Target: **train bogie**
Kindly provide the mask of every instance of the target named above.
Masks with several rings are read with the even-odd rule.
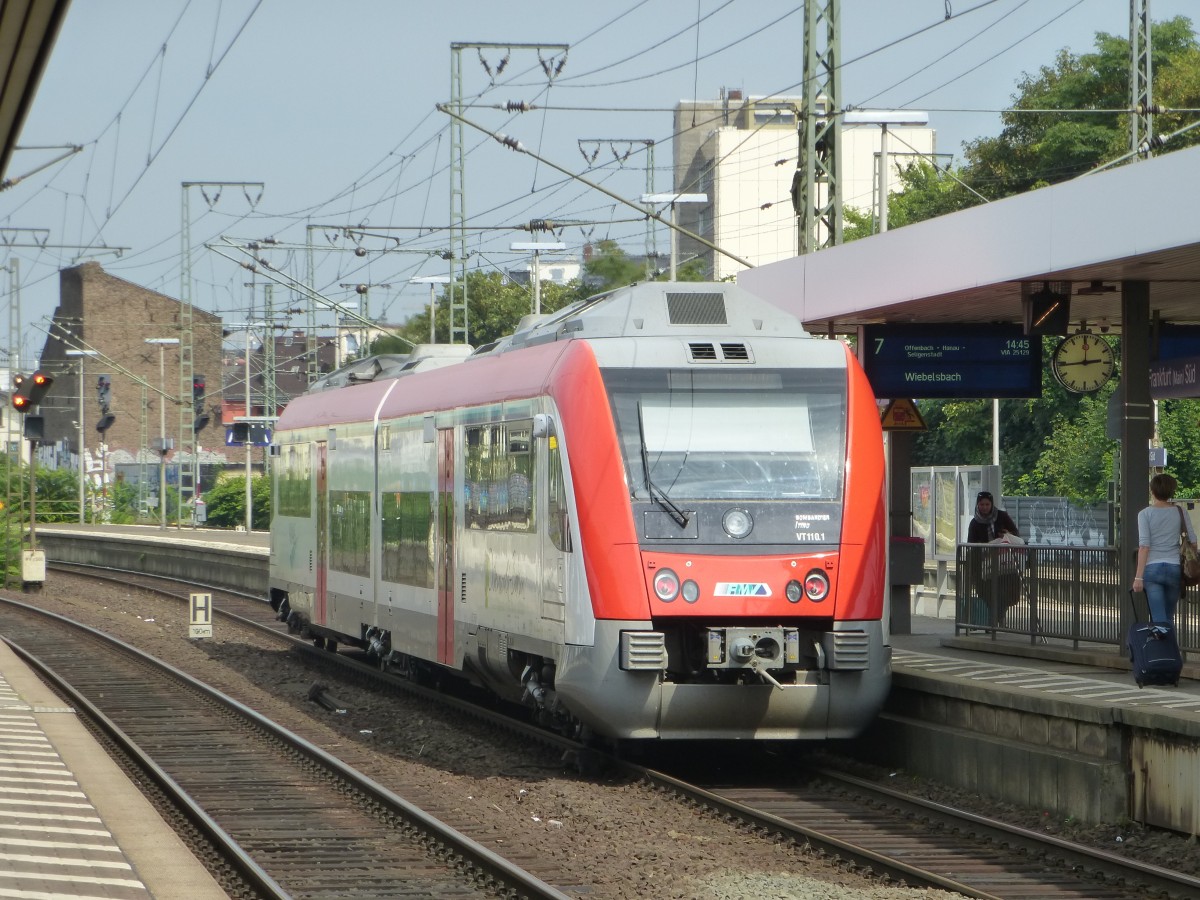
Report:
[[[727,285],[649,284],[613,292],[552,315],[473,358],[450,350],[437,366],[424,364],[440,351],[422,347],[393,374],[381,369],[292,400],[276,428],[275,503],[271,565],[272,602],[294,627],[318,638],[358,644],[387,664],[464,676],[536,709],[541,720],[614,738],[827,738],[856,734],[879,710],[889,684],[890,654],[882,625],[884,538],[882,441],[876,408],[864,376],[842,344],[808,338],[795,320]]]

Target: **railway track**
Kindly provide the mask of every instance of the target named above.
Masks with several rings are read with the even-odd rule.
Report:
[[[754,781],[712,782],[714,757],[688,771],[674,769],[675,774],[637,766],[630,769],[656,786],[773,840],[779,836],[907,885],[941,889],[981,898],[1059,897],[1067,898],[1200,897],[1200,880],[974,814],[925,801],[829,769],[821,770],[819,780],[796,780],[796,770],[812,771],[790,757],[775,769],[747,766],[745,748],[726,770],[755,770]],[[256,598],[243,598],[212,590],[216,608],[287,638],[266,604]],[[344,655],[313,651],[321,659],[337,660],[363,675],[363,667]],[[163,580],[142,576],[137,584],[163,592]],[[186,591],[176,588],[166,593],[186,600]],[[491,712],[475,710],[476,715],[491,716]]]
[[[751,779],[721,783],[684,780],[662,771],[646,770],[643,777],[720,815],[739,819],[761,833],[795,841],[910,886],[937,888],[979,898],[1078,898],[1082,900],[1125,900],[1136,897],[1194,898],[1200,895],[1200,879],[1019,827],[995,819],[918,798],[836,770],[789,765],[790,769],[804,768],[804,775],[778,773],[777,779],[758,771]]]
[[[2,599],[3,631],[8,642],[40,672],[61,687],[78,707],[92,709],[111,739],[121,741],[164,791],[177,785],[182,794],[173,798],[204,832],[211,853],[202,858],[232,896],[345,896],[347,890],[375,898],[525,897],[562,899],[567,896],[314,746],[188,676],[100,632],[12,600]]]

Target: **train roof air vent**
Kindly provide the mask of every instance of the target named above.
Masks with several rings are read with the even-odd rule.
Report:
[[[715,346],[711,343],[694,343],[689,343],[689,350],[692,361],[717,361],[717,356]]]
[[[742,343],[721,343],[722,356],[727,360],[745,361],[749,361],[749,354],[746,345]]]
[[[726,311],[723,294],[719,292],[677,292],[666,293],[669,323],[673,325],[727,325]]]

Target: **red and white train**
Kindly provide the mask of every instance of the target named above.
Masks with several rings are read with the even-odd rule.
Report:
[[[341,642],[368,649],[384,664],[415,674],[453,673],[537,708],[541,721],[604,739],[823,739],[855,736],[876,716],[890,687],[891,650],[883,623],[886,554],[883,444],[876,402],[860,366],[842,342],[811,338],[797,320],[731,284],[646,283],[601,294],[533,322],[510,337],[470,354],[460,346],[423,345],[406,357],[376,358],[339,372],[289,404],[275,428],[270,600],[284,621],[331,649]]]

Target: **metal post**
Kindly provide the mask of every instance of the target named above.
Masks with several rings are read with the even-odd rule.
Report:
[[[534,280],[533,285],[534,315],[540,315],[541,298],[540,293],[540,255],[539,251],[535,250],[533,256],[532,274]]]
[[[79,524],[84,524],[86,520],[85,516],[86,494],[84,456],[84,356],[79,357],[78,422],[78,462],[79,484]]]
[[[430,285],[430,344],[436,344],[435,333],[435,322],[436,302],[435,285],[431,280]]]
[[[159,485],[160,529],[166,530],[166,488],[165,463],[168,450],[168,443],[166,435],[166,407],[167,396],[165,390],[165,345],[180,345],[180,338],[146,338],[143,342],[157,345],[160,352],[160,431],[159,450],[160,454]],[[189,385],[189,402],[191,398]]]
[[[878,172],[879,188],[879,212],[878,216],[879,232],[884,234],[888,229],[888,191],[887,187],[888,127],[886,121],[882,124],[881,137],[881,143]]]
[[[678,236],[676,227],[677,225],[677,206],[675,202],[671,202],[671,222],[673,227],[670,231],[670,259],[669,280],[672,282],[676,281],[677,267],[677,258]]]
[[[252,443],[248,439],[243,446],[245,457],[245,524],[247,535],[252,531],[252,466],[251,461]],[[246,330],[245,353],[245,416],[252,416],[251,403],[251,366],[250,362],[251,348],[251,330],[248,324]],[[252,426],[247,425],[247,433]]]
[[[160,529],[166,530],[166,494],[165,462],[167,453],[166,438],[165,382],[165,356],[164,345],[160,343],[160,388],[161,394],[159,403],[160,407],[160,454],[159,489]]]
[[[36,452],[37,440],[31,438],[29,442],[30,446],[30,470],[29,487],[30,509],[30,551],[35,551],[37,547],[36,534]]]

